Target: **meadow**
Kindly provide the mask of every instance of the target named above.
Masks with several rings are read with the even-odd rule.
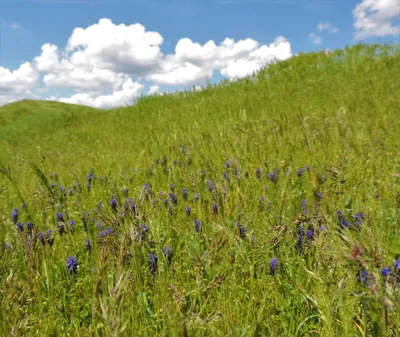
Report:
[[[102,110],[56,102],[23,100],[0,108],[0,336],[235,336],[343,336],[347,337],[400,336],[400,45],[377,45],[359,44],[341,50],[304,54],[271,65],[244,79],[208,86],[201,91],[141,97],[135,105],[109,110]]]

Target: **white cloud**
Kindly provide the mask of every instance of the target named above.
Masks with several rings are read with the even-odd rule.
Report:
[[[325,23],[321,22],[317,25],[317,29],[322,32],[322,31],[326,30],[330,33],[336,33],[340,30],[338,28],[331,25],[331,24],[327,22]]]
[[[353,14],[355,21],[353,25],[356,30],[354,34],[354,39],[361,39],[375,36],[376,37],[381,37],[391,35],[400,35],[400,25],[394,26],[392,20],[400,16],[400,4],[399,0],[364,0],[356,6],[353,11]]]
[[[321,44],[322,42],[322,41],[321,37],[320,37],[314,33],[310,33],[309,36],[309,37],[312,41],[312,43],[317,44]]]
[[[76,91],[71,97],[64,97],[59,100],[66,102],[91,105],[97,107],[111,107],[139,97],[144,86],[138,81],[148,80],[152,86],[147,94],[151,95],[159,90],[158,84],[197,86],[204,83],[212,77],[216,70],[231,80],[249,75],[275,60],[282,60],[292,56],[290,44],[284,37],[278,37],[269,45],[261,45],[253,39],[249,38],[237,41],[228,37],[217,45],[212,39],[203,45],[182,37],[177,43],[173,54],[164,55],[160,48],[164,38],[157,32],[146,31],[145,27],[139,24],[126,25],[122,24],[117,25],[108,19],[100,19],[98,23],[82,28],[74,28],[64,50],[53,44],[47,43],[42,46],[40,55],[33,59],[32,64],[28,62],[16,72],[24,70],[29,66],[30,75],[19,76],[20,80],[14,83],[14,88],[23,85],[29,89],[39,80],[39,72],[43,73],[43,82],[47,88],[64,88]],[[136,82],[132,81],[132,77],[136,77]],[[43,93],[42,89],[35,92]],[[26,95],[21,91],[20,96]]]

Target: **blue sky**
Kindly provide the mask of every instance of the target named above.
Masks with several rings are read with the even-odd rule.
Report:
[[[362,41],[369,43],[399,42],[400,0],[362,0],[356,1],[334,0],[202,0],[134,0],[128,1],[106,0],[0,0],[0,105],[25,98],[58,100],[106,108],[120,105],[127,100],[133,100],[141,94],[160,92],[180,90],[203,84],[209,79],[214,83],[226,78],[233,80],[247,75],[265,65],[273,58],[285,59],[298,53],[340,48]],[[140,24],[144,30],[130,28],[133,24]],[[182,44],[178,53],[175,48],[180,40]],[[44,56],[42,46],[47,44],[48,48]],[[233,39],[230,43],[222,44],[226,38]],[[81,28],[81,32],[73,35],[75,28]],[[215,43],[205,48],[205,44],[211,40]],[[70,49],[66,50],[69,41],[73,41]]]

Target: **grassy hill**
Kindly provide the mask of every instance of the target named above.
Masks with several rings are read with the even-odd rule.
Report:
[[[141,98],[135,106],[104,110],[60,103],[25,100],[0,107],[0,161],[3,174],[0,178],[0,280],[2,284],[0,318],[3,335],[46,336],[380,336],[400,334],[400,260],[400,194],[400,80],[400,50],[397,45],[359,45],[329,53],[301,54],[263,69],[253,76],[231,83],[227,81],[200,91]],[[78,268],[68,259],[69,255],[77,258]],[[9,216],[18,207],[18,219]]]

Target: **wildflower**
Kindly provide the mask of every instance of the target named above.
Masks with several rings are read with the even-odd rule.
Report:
[[[369,274],[367,271],[362,271],[361,273],[361,277],[360,275],[357,275],[357,278],[358,282],[368,283],[367,282],[367,281]]]
[[[188,194],[187,189],[186,188],[182,188],[182,195],[184,200],[187,200]]]
[[[363,213],[361,212],[359,212],[354,215],[353,214],[353,218],[357,227],[360,227],[363,222],[365,219],[365,217]]]
[[[400,259],[396,259],[398,260],[395,260],[394,264],[394,268],[397,270],[400,270]]]
[[[165,208],[166,207],[168,206],[168,198],[165,198],[164,201]]]
[[[111,234],[112,233],[112,229],[110,228],[106,228],[105,230],[99,233],[99,239],[101,240],[105,238]]]
[[[303,215],[309,214],[308,213],[308,201],[305,199],[304,199],[301,201],[302,205],[302,211]]]
[[[228,168],[230,167],[229,163],[227,160],[224,164],[225,167]]]
[[[40,242],[44,245],[46,244],[44,243],[46,243],[44,238],[44,234],[43,232],[39,232],[38,234],[38,238]]]
[[[76,257],[70,256],[67,259],[66,266],[70,273],[70,275],[75,274],[77,273],[78,263]]]
[[[91,241],[90,239],[86,239],[85,242],[86,249],[87,251],[91,251],[92,248]]]
[[[301,249],[303,242],[305,234],[304,228],[303,226],[299,226],[299,229],[297,235],[297,240],[296,245],[297,249]]]
[[[156,206],[158,201],[156,197],[153,201],[153,205]]]
[[[186,208],[186,212],[187,216],[190,216],[191,212],[191,209],[188,205]]]
[[[169,196],[171,200],[174,204],[177,204],[178,202],[178,200],[176,196],[172,193],[170,193]]]
[[[157,273],[158,265],[158,256],[154,254],[150,253],[149,255],[148,253],[148,266],[149,270],[153,275]]]
[[[172,193],[173,193],[175,189],[175,186],[172,182],[170,185],[170,189]]]
[[[117,210],[117,202],[114,196],[112,196],[110,201],[111,207],[115,213]]]
[[[278,170],[276,167],[273,172],[274,173],[270,173],[269,176],[270,179],[275,185],[278,181],[278,176],[277,178]]]
[[[256,177],[259,179],[261,176],[261,168],[258,168],[256,171]]]
[[[259,196],[261,197],[259,199],[261,203],[264,203],[265,199],[263,196]]]
[[[22,233],[24,229],[24,223],[20,222],[16,224],[16,225],[18,232]]]
[[[146,183],[144,183],[143,188],[146,193],[149,191],[149,185]]]
[[[31,232],[33,230],[34,226],[32,222],[27,222],[26,224],[27,230]]]
[[[57,221],[60,222],[64,222],[63,214],[61,212],[57,212],[56,217],[57,217]]]
[[[135,213],[136,213],[136,207],[134,203],[133,202],[132,198],[129,198],[128,200],[132,211]]]
[[[199,199],[199,194],[195,194],[194,199],[194,200],[196,203]]]
[[[316,192],[315,196],[317,200],[317,202],[320,202],[321,201],[323,196],[322,197],[322,193],[318,191],[319,192]]]
[[[307,231],[306,235],[308,239],[312,241],[313,239],[314,241],[314,231],[313,227],[309,227],[309,229]]]
[[[68,190],[69,196],[72,196],[73,195],[73,191],[70,187]]]
[[[92,173],[88,174],[87,178],[88,180],[88,184],[90,185],[94,176],[95,175],[91,172]]]
[[[46,231],[47,243],[51,246],[52,246],[54,242],[54,238],[52,234],[53,232],[52,230],[48,230]]]
[[[125,187],[123,191],[125,197],[128,197],[128,191],[129,193],[128,188]]]
[[[212,192],[214,187],[213,188],[213,184],[212,181],[209,181],[208,184],[208,188],[210,192]]]
[[[218,204],[216,203],[214,203],[212,207],[213,211],[213,212],[216,216],[218,213]]]
[[[390,272],[390,268],[388,267],[384,267],[381,271],[382,276],[386,277],[388,276]]]
[[[62,223],[58,223],[60,224],[57,224],[58,231],[60,235],[64,234],[65,230],[64,229],[64,224]]]
[[[225,179],[229,182],[230,180],[230,175],[226,172],[224,172],[223,175]]]
[[[74,230],[75,222],[72,218],[69,222],[69,230],[72,231]]]
[[[198,232],[198,234],[201,230],[201,224],[199,220],[197,219],[194,220],[195,228],[196,232]]]
[[[166,258],[168,262],[168,265],[170,265],[172,261],[173,253],[172,254],[172,249],[171,247],[167,247],[162,249],[163,254]]]
[[[240,238],[244,239],[246,235],[246,230],[247,232],[246,228],[241,225],[239,221],[237,224],[236,223],[238,229]]]
[[[11,213],[11,217],[13,222],[16,223],[17,223],[18,219],[18,208],[14,208]]]
[[[310,172],[311,169],[310,166],[307,166],[305,167],[308,172]]]
[[[298,168],[297,173],[298,177],[301,177],[303,174],[303,168]]]
[[[340,224],[345,227],[348,228],[350,228],[350,222],[346,220],[343,214],[339,209],[337,212],[338,219]]]
[[[278,264],[278,260],[276,258],[272,258],[271,257],[269,266],[270,268],[270,273],[271,275],[275,275],[277,268]]]

